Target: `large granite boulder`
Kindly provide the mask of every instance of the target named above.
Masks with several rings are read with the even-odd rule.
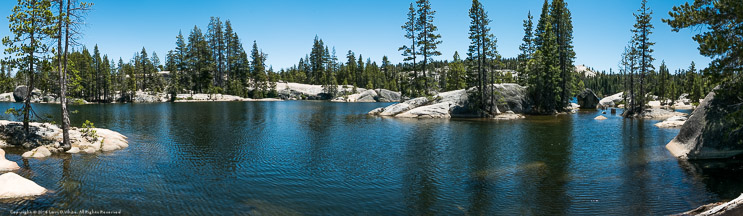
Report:
[[[577,97],[578,105],[580,105],[580,108],[585,109],[596,109],[597,105],[598,105],[600,100],[599,99],[594,92],[590,89],[585,89],[584,91],[580,93]]]
[[[20,169],[20,168],[16,162],[10,161],[5,158],[5,154],[4,150],[0,149],[0,172],[3,172],[12,171]]]
[[[47,192],[47,190],[30,180],[11,172],[0,175],[0,199],[19,198],[25,197],[36,196],[41,195]]]
[[[375,89],[375,90],[378,95],[379,96],[375,99],[379,102],[397,102],[401,100],[401,93],[399,92],[392,91],[385,89]]]
[[[400,101],[401,93],[388,90],[384,89],[376,89],[372,90],[365,90],[358,93],[345,96],[338,97],[332,100],[334,102],[396,102]]]
[[[743,153],[743,100],[739,96],[743,89],[743,82],[727,83],[722,87],[718,87],[707,95],[700,105],[695,109],[691,116],[681,128],[679,134],[665,147],[675,156],[684,159],[703,159],[728,158],[739,155]]]
[[[456,105],[451,102],[441,102],[436,104],[418,107],[403,113],[396,115],[396,117],[405,118],[451,118],[450,109]]]
[[[352,102],[377,102],[376,97],[378,97],[377,91],[373,90],[367,90],[356,94],[348,95],[346,99],[345,100],[341,100],[339,101]]]
[[[421,97],[412,99],[382,108],[377,108],[368,113],[371,115],[388,116],[411,118],[440,118],[463,117],[476,116],[478,112],[472,110],[469,105],[470,100],[469,96],[476,91],[475,87],[468,90],[463,89],[440,93],[430,97]],[[511,111],[515,113],[521,113],[528,112],[530,106],[527,95],[526,87],[520,86],[516,84],[496,84],[492,86],[496,93],[494,99],[498,111],[503,112]]]
[[[16,87],[13,93],[13,96],[16,102],[23,102],[26,97],[28,93],[28,87],[24,85],[21,85]],[[38,100],[38,98],[41,94],[41,90],[35,89],[31,92],[31,96],[32,100]]]
[[[495,98],[496,102],[495,103],[497,108],[499,112],[503,112],[512,111],[515,113],[526,113],[530,112],[531,101],[528,96],[528,92],[526,87],[516,84],[508,83],[503,84],[496,84],[492,85],[496,93]],[[473,89],[467,91],[473,91]]]
[[[383,116],[393,116],[398,114],[415,108],[426,104],[430,101],[427,97],[418,97],[420,98],[415,98],[401,103],[393,104],[389,106],[382,108],[378,115]]]
[[[603,98],[599,101],[599,105],[602,107],[614,107],[623,100],[623,92],[622,92]]]

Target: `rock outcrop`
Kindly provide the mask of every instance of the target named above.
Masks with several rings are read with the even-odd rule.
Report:
[[[649,108],[651,109],[646,109],[642,114],[642,118],[649,119],[667,119],[672,117],[681,116],[688,116],[688,114],[679,112],[677,112],[665,109],[653,108]]]
[[[660,101],[654,100],[653,101],[649,101],[647,104],[647,106],[654,108],[660,108],[662,106]]]
[[[17,198],[36,196],[41,195],[47,192],[47,190],[32,181],[25,178],[14,173],[6,173],[0,176],[0,199]]]
[[[680,127],[686,122],[688,118],[683,116],[674,116],[676,117],[672,117],[666,120],[655,124],[655,126],[662,128],[671,128]]]
[[[47,123],[30,123],[30,134],[27,135],[23,132],[22,123],[0,120],[0,139],[11,145],[24,147],[32,150],[25,152],[21,157],[28,158],[43,158],[48,157],[54,154],[60,154],[65,152],[60,145],[62,141],[62,130],[57,126]],[[90,153],[114,151],[128,147],[128,143],[126,137],[114,131],[98,128],[84,129],[72,127],[69,132],[72,149],[66,153]]]
[[[399,92],[394,92],[389,90],[383,89],[375,89],[373,90],[366,90],[359,93],[340,97],[334,99],[333,102],[396,102],[400,101],[401,95]]]
[[[599,99],[594,92],[590,89],[586,89],[578,95],[577,96],[578,105],[583,109],[596,109],[596,108],[599,103]]]
[[[705,205],[693,210],[688,211],[677,215],[684,216],[688,215],[705,216],[738,216],[743,215],[743,194],[735,199],[729,202],[723,203],[714,203]]]
[[[14,101],[19,102],[23,102],[26,97],[27,97],[28,93],[28,87],[24,85],[21,85],[16,87],[13,93],[13,95]],[[42,94],[40,90],[38,89],[34,89],[31,93],[31,102],[36,103],[40,102]]]
[[[468,90],[456,90],[447,92],[443,92],[431,97],[421,97],[412,99],[385,107],[372,110],[369,114],[383,116],[392,116],[404,118],[440,118],[465,117],[477,115],[476,111],[471,110],[468,105],[470,92],[475,91],[475,88]],[[523,113],[527,111],[529,106],[529,102],[527,96],[526,88],[515,84],[496,84],[492,86],[497,93],[495,97],[497,108],[496,113],[511,111],[515,113]]]
[[[7,92],[9,93],[4,93],[0,94],[0,102],[16,102],[15,98],[13,93]]]
[[[683,94],[679,96],[679,98],[675,101],[674,102],[672,106],[673,109],[685,110],[694,109],[694,108],[690,99],[688,99],[689,95],[688,93],[683,93]]]
[[[283,83],[281,82],[276,84],[276,90],[278,93],[280,98],[284,100],[329,100],[334,99],[329,97],[324,91],[323,86],[319,85],[315,85],[295,83]],[[337,88],[338,94],[343,95],[356,93],[366,91],[366,89],[361,88],[357,88],[355,93],[353,86],[342,85],[338,85]]]
[[[378,95],[377,101],[380,102],[397,102],[401,101],[402,97],[400,92],[391,91],[386,89],[375,89]]]
[[[726,158],[732,157],[743,153],[743,135],[741,117],[743,100],[739,95],[743,90],[743,83],[737,83],[723,88],[719,87],[709,93],[698,107],[694,111],[691,116],[681,128],[679,134],[665,147],[675,156],[684,159],[703,159]],[[725,89],[717,92],[718,89]]]
[[[599,105],[602,107],[606,107],[607,108],[612,107],[616,107],[623,99],[623,92],[622,92],[603,98],[599,101]]]
[[[1,149],[0,150],[0,172],[3,172],[12,171],[20,169],[20,168],[16,162],[10,161],[5,158],[5,151]]]

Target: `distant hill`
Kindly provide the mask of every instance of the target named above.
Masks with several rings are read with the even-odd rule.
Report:
[[[575,71],[578,73],[580,73],[585,76],[588,77],[592,77],[596,76],[597,73],[596,72],[591,70],[591,69],[584,65],[576,65],[575,67]]]

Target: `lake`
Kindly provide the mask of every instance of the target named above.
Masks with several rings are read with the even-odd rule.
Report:
[[[368,111],[389,103],[339,103],[304,101],[257,102],[118,104],[70,106],[72,126],[81,126],[86,119],[94,122],[96,127],[113,129],[129,137],[129,148],[111,153],[87,155],[62,155],[44,159],[23,160],[19,149],[6,149],[8,159],[19,163],[21,169],[17,173],[52,191],[48,194],[32,199],[0,200],[0,212],[27,210],[120,210],[127,215],[212,215],[216,214],[291,215],[295,214],[318,215],[428,215],[500,214],[537,215],[588,214],[657,215],[683,212],[707,203],[733,199],[743,192],[743,172],[740,165],[722,161],[686,162],[675,159],[664,147],[678,133],[679,129],[661,129],[652,125],[658,120],[627,120],[615,115],[604,121],[594,120],[599,111],[584,111],[574,114],[556,116],[532,116],[516,121],[497,121],[477,119],[425,120],[384,118],[365,115]],[[34,106],[37,112],[58,115],[58,105],[40,104]],[[0,103],[0,110],[21,105],[11,103]]]

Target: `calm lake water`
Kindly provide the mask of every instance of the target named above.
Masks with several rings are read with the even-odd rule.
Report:
[[[130,148],[112,153],[89,155],[67,155],[38,160],[23,160],[20,150],[9,149],[8,159],[19,163],[22,169],[16,172],[53,191],[36,199],[0,200],[0,214],[21,210],[121,210],[126,214],[137,215],[186,214],[190,215],[237,214],[271,215],[275,214],[344,215],[498,214],[541,215],[586,214],[658,215],[682,212],[707,203],[736,198],[743,190],[741,165],[713,161],[689,163],[676,160],[663,146],[677,134],[679,129],[660,129],[654,126],[655,120],[627,120],[615,115],[604,121],[592,120],[600,113],[592,111],[569,115],[529,117],[520,121],[454,120],[418,120],[371,117],[364,113],[388,103],[344,103],[289,101],[285,102],[258,102],[123,104],[72,106],[72,124],[79,127],[87,118],[97,126],[118,131],[129,137]],[[58,114],[58,105],[35,105],[36,112]],[[20,104],[0,103],[0,111]]]

